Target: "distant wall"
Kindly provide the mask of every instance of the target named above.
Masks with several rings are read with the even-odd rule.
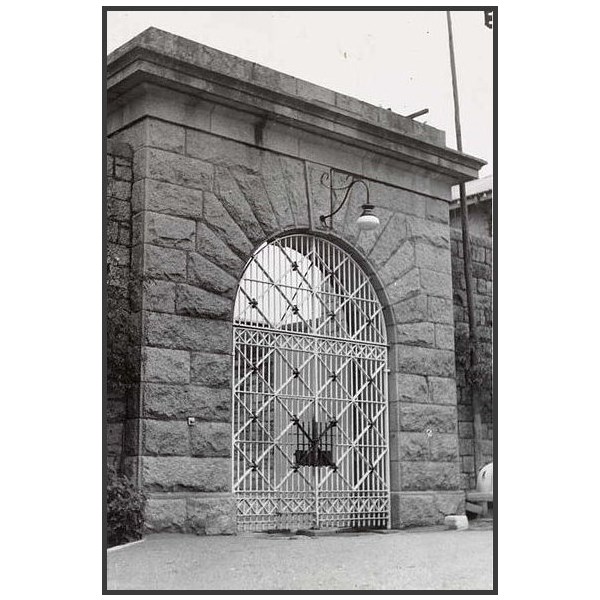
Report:
[[[457,383],[459,450],[461,469],[461,484],[464,489],[474,489],[476,482],[476,475],[474,461],[473,432],[473,415],[471,399],[466,391],[465,372],[459,360],[458,351],[468,333],[468,318],[463,256],[462,233],[461,229],[451,228],[452,273],[455,332],[455,346],[457,350],[456,379]],[[483,348],[483,358],[491,364],[492,358],[493,306],[493,242],[491,237],[471,234],[474,294],[478,332]],[[483,459],[486,463],[493,461],[493,413],[492,390],[487,388],[480,396],[482,419]]]
[[[109,140],[107,144],[107,196],[106,200],[107,238],[107,329],[107,454],[110,462],[119,468],[123,449],[122,445],[124,421],[125,422],[128,387],[131,381],[129,360],[130,302],[129,290],[131,259],[131,201],[133,176],[132,169],[132,150],[128,144],[114,142]]]
[[[469,227],[471,235],[475,235],[483,237],[492,237],[492,202],[488,200],[479,204],[469,204]],[[460,218],[460,210],[456,208],[450,210],[450,227],[461,229]]]
[[[470,233],[475,236],[492,237],[492,208],[490,200],[477,204],[470,204],[468,208],[469,218]],[[461,229],[461,217],[459,208],[450,209],[450,224],[451,228]]]

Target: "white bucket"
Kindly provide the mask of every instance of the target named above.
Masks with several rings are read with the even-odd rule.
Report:
[[[478,473],[476,490],[479,492],[484,492],[493,493],[493,463],[489,463],[480,469],[479,473]]]

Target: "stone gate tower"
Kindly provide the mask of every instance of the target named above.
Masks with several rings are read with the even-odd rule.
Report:
[[[475,178],[484,161],[447,149],[443,132],[391,112],[151,27],[108,56],[108,437],[108,454],[149,496],[146,519],[151,529],[232,534],[239,526],[243,510],[249,526],[274,527],[296,511],[311,515],[312,482],[318,480],[315,512],[350,524],[369,523],[369,511],[377,511],[378,523],[393,527],[440,522],[445,515],[464,512],[464,492],[460,490],[449,218],[452,185]],[[332,211],[329,184],[340,187],[349,177],[365,181],[381,225],[376,231],[360,231],[355,224],[361,210],[361,190],[357,190],[330,223],[319,219]],[[249,334],[242,351],[232,335],[239,325],[273,335],[263,345]],[[252,265],[277,246],[278,265],[257,280]],[[275,295],[291,321],[263,307],[261,317],[240,317]],[[317,449],[308,431],[312,419],[314,432],[328,430],[329,450]],[[360,334],[375,318],[380,319],[380,338],[361,339]],[[275,347],[273,340],[306,340],[311,330],[311,346]],[[323,333],[325,318],[331,318],[345,333]],[[258,292],[242,292],[242,280],[256,283]],[[292,378],[303,379],[305,388],[285,387]],[[345,280],[335,272],[343,262],[349,270]],[[265,358],[275,349],[278,362]]]

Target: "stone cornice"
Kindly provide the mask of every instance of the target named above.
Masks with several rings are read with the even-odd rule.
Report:
[[[228,54],[151,27],[109,55],[107,62],[108,106],[126,98],[130,92],[142,84],[149,82],[258,115],[264,118],[305,130],[434,171],[448,177],[454,182],[466,181],[475,178],[484,161],[445,147],[444,132],[391,112]]]

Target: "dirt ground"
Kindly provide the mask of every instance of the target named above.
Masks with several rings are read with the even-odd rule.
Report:
[[[493,532],[489,523],[475,523],[467,531],[452,531],[434,527],[426,530],[356,533],[321,536],[251,534],[231,537],[172,534],[152,534],[139,543],[107,551],[107,590],[436,590],[491,590],[493,586]]]

